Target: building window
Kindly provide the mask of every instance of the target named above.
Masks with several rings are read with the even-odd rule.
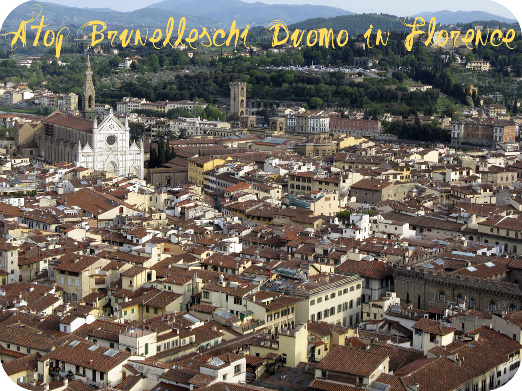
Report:
[[[209,299],[209,292],[207,291],[203,291],[203,298],[208,299]]]
[[[439,301],[444,302],[445,300],[445,296],[444,292],[440,291],[442,292],[439,292]]]
[[[239,364],[235,366],[234,367],[234,375],[237,375],[241,373],[241,365]]]
[[[492,299],[491,302],[489,304],[489,310],[492,311],[496,309],[496,305],[494,301]]]

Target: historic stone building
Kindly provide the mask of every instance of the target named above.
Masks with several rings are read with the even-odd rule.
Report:
[[[246,82],[230,82],[230,113],[236,113],[241,116],[246,114]]]
[[[269,128],[273,135],[281,135],[285,134],[286,124],[286,118],[280,117],[273,117],[269,119]]]
[[[297,143],[295,146],[295,150],[298,155],[314,157],[334,155],[337,150],[337,143],[333,141],[331,137],[325,134],[317,134],[313,135],[310,135],[305,143]]]
[[[428,310],[432,308],[446,308],[450,303],[461,304],[470,309],[496,311],[513,311],[522,309],[522,292],[517,284],[498,280],[458,275],[441,271],[423,270],[413,267],[398,267],[393,270],[395,291],[400,298],[402,305],[410,305],[416,309]]]

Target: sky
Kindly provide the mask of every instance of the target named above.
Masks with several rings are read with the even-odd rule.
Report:
[[[327,5],[345,9],[357,13],[383,12],[402,16],[405,15],[411,15],[415,13],[444,10],[456,11],[460,10],[467,11],[484,11],[501,16],[513,18],[513,13],[504,6],[496,2],[487,0],[440,0],[436,1],[430,0],[382,0],[360,1],[332,0],[262,0],[262,2],[272,4],[280,3],[291,4],[310,4]],[[50,0],[50,2],[71,6],[98,8],[103,8],[108,7],[118,11],[132,11],[162,1],[159,0],[74,0]],[[7,13],[18,4],[23,2],[20,0],[2,0],[0,15],[8,9]],[[498,1],[503,4],[511,4],[513,7],[519,1],[507,0]],[[242,0],[248,2],[254,2],[258,0]]]

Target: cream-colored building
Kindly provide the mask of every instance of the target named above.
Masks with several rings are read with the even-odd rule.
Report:
[[[308,362],[308,330],[306,322],[296,326],[295,329],[290,329],[284,332],[280,333],[278,341],[269,340],[261,341],[258,343],[250,345],[250,355],[264,358],[271,353],[279,355],[282,357],[282,363],[287,367],[294,368],[301,362]]]
[[[362,287],[363,279],[358,276],[343,276],[335,274],[329,274],[325,273],[307,277],[308,281],[302,283],[300,287],[290,292],[289,294],[306,299],[297,303],[297,308],[296,323],[303,323],[309,321],[323,321],[346,327],[357,325],[360,321]]]
[[[75,301],[81,299],[99,288],[105,288],[105,280],[103,277],[103,282],[96,278],[102,276],[101,269],[110,262],[105,259],[92,256],[81,256],[71,253],[72,257],[67,257],[68,259],[64,261],[65,256],[61,258],[61,262],[56,267],[56,281],[58,286],[63,289],[63,301]]]
[[[422,318],[413,325],[414,332],[412,346],[415,349],[422,350],[426,355],[428,351],[436,346],[444,347],[452,343],[455,338],[455,328],[442,325],[439,321],[430,320],[426,318]]]
[[[157,352],[157,332],[150,330],[133,328],[123,333],[119,334],[119,350],[126,351],[136,355],[147,357],[155,355]]]
[[[267,328],[267,333],[276,335],[281,332],[295,327],[296,307],[298,302],[306,299],[302,298],[272,292],[264,291],[260,291],[246,297],[246,309],[253,312],[252,316],[253,320],[264,322],[263,327]]]
[[[379,299],[370,301],[367,303],[363,303],[362,308],[362,315],[363,321],[375,320],[379,320],[384,319],[384,315],[389,308],[393,305],[400,305],[400,298],[398,298],[395,292],[387,292],[386,296]]]

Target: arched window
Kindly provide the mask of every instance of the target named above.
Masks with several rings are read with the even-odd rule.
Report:
[[[439,292],[439,301],[440,301],[444,302],[445,300],[445,295],[443,291]]]
[[[516,311],[516,308],[514,304],[510,304],[509,308],[508,309],[509,313],[510,312]]]
[[[496,305],[494,301],[492,299],[491,302],[489,304],[489,310],[492,311],[496,309]]]
[[[457,304],[459,304],[463,303],[463,299],[461,294],[458,294],[457,299]]]
[[[469,308],[475,308],[475,300],[472,296],[469,300]]]

